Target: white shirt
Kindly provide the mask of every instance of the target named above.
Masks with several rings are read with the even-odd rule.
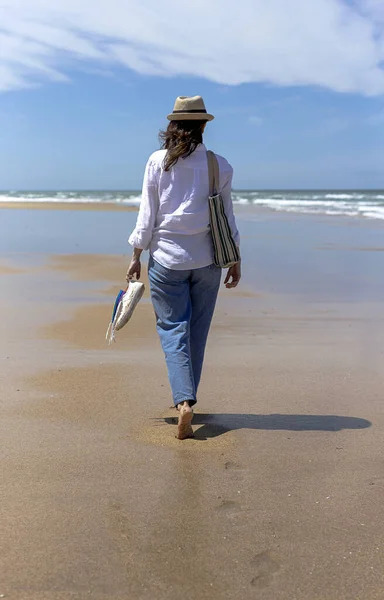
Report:
[[[202,268],[213,263],[213,251],[209,223],[209,209],[208,205],[209,187],[206,148],[203,144],[199,144],[194,152],[187,158],[181,159],[168,171],[164,171],[163,166],[166,150],[159,150],[151,155],[146,166],[143,184],[141,204],[136,226],[129,239],[129,243],[136,248],[149,250],[154,259],[164,267],[177,270]],[[220,192],[222,196],[228,221],[236,244],[239,244],[239,235],[234,217],[231,193],[233,170],[231,166],[223,157],[216,155],[219,163],[220,179]]]

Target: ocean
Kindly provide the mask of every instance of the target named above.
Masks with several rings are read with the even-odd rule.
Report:
[[[260,207],[274,211],[323,215],[357,217],[363,217],[371,219],[384,219],[384,190],[239,190],[233,192],[233,198],[234,204],[240,204],[255,208]],[[115,191],[108,190],[92,191],[6,191],[0,192],[0,202],[79,203],[121,203],[133,206],[139,205],[141,197],[140,192],[135,190]]]

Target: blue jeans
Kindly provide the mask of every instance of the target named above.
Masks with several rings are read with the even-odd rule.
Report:
[[[192,270],[172,270],[162,266],[150,257],[148,269],[152,301],[157,319],[157,329],[165,356],[173,398],[175,404],[188,400],[191,405],[195,404],[197,391],[200,382],[207,339],[215,306],[221,278],[221,269],[214,265]]]

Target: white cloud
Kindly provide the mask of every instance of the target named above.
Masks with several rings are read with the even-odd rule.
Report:
[[[111,68],[115,65],[123,65],[140,73],[161,76],[190,75],[229,85],[251,82],[263,82],[283,86],[315,85],[341,92],[354,92],[366,95],[384,94],[384,21],[383,0],[357,0],[353,3],[347,0],[241,0],[235,4],[228,0],[194,0],[193,5],[175,0],[111,0],[107,2],[90,0],[0,0],[0,90],[16,89],[48,80],[65,80],[71,67],[91,64]]]

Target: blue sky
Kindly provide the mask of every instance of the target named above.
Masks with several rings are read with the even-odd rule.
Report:
[[[310,12],[305,0],[271,0],[267,7],[258,0],[242,0],[241,22],[233,21],[233,5],[225,0],[213,0],[210,10],[219,14],[218,32],[207,30],[214,17],[207,14],[208,25],[198,16],[180,13],[171,19],[165,17],[166,8],[186,11],[172,0],[139,2],[111,0],[106,13],[87,0],[57,0],[54,10],[47,0],[5,0],[0,8],[3,31],[0,35],[0,189],[139,189],[146,157],[158,147],[157,131],[165,126],[176,96],[202,94],[208,108],[217,118],[207,126],[206,145],[227,157],[235,168],[235,188],[384,188],[384,13],[382,0],[366,0],[352,3],[339,0],[312,0]]]

